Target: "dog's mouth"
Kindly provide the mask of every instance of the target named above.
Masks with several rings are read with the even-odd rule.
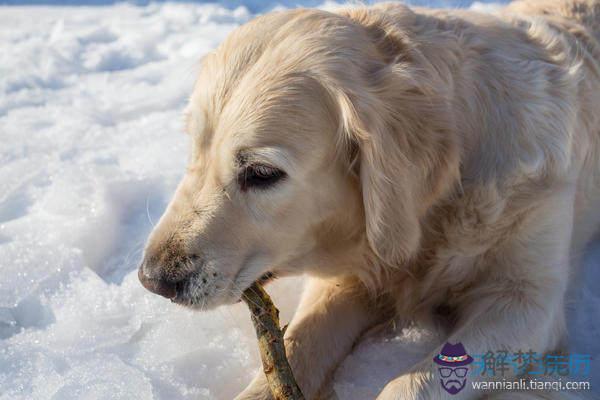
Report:
[[[264,285],[271,282],[276,279],[276,274],[273,272],[265,272],[258,280],[258,282],[263,285]]]
[[[273,272],[266,272],[255,282],[257,282],[263,286],[273,281],[277,278],[276,274]],[[242,291],[242,293],[239,298],[236,302],[236,303],[240,303],[241,302],[244,295]],[[250,285],[245,289],[247,290],[251,285]]]
[[[219,286],[210,285],[205,279],[193,276],[187,279],[179,282],[176,285],[175,296],[170,299],[173,303],[186,307],[199,310],[206,310],[219,305],[238,303],[242,301],[243,292],[238,292],[242,288],[236,288],[235,292],[240,294],[232,301],[230,296],[228,301],[224,299],[219,292],[222,290]],[[265,285],[275,280],[277,277],[276,273],[269,271],[262,274],[256,281],[261,285]],[[219,298],[224,300],[221,304],[218,299]]]

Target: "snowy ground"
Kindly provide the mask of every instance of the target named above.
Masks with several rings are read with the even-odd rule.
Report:
[[[240,305],[196,315],[146,292],[139,284],[135,272],[145,238],[162,211],[184,169],[187,139],[182,133],[181,113],[196,72],[198,58],[219,43],[235,27],[277,3],[253,0],[215,4],[155,3],[140,6],[115,4],[110,0],[88,0],[87,4],[112,4],[103,6],[0,7],[0,399],[229,399],[244,386],[258,366],[256,347],[246,308]],[[416,330],[370,341],[360,346],[337,372],[334,389],[339,399],[372,399],[387,380],[417,359],[427,347],[427,336]],[[579,353],[600,354],[600,289],[592,286],[600,277],[600,245],[590,251],[582,300],[574,304],[573,345]],[[299,280],[275,283],[270,290],[283,310],[283,320],[289,320],[296,299],[283,299],[282,293],[298,295]],[[471,2],[436,0],[420,4],[467,5]],[[600,386],[600,365],[596,359],[592,370],[596,386]],[[297,1],[283,1],[284,6],[293,6]],[[308,0],[301,3],[311,5],[321,3]]]

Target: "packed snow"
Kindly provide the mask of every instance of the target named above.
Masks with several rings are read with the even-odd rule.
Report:
[[[259,366],[256,344],[247,309],[241,304],[204,313],[192,313],[142,289],[135,273],[146,236],[164,209],[186,164],[188,139],[183,133],[182,111],[194,81],[199,58],[220,43],[231,30],[260,13],[276,8],[296,6],[299,1],[229,1],[220,4],[150,3],[125,4],[107,0],[75,1],[39,1],[49,6],[1,6],[0,15],[0,399],[230,399],[246,385]],[[365,340],[339,368],[332,387],[338,399],[373,399],[385,383],[424,355],[430,342],[427,332],[415,328],[396,332],[384,332]],[[589,250],[583,283],[570,307],[573,348],[581,353],[600,355],[600,288],[600,244]],[[290,319],[300,291],[301,278],[278,281],[269,288],[282,311],[283,322]],[[423,0],[420,5],[469,6],[472,1]],[[593,385],[600,387],[600,365],[596,357],[592,365]],[[336,4],[302,0],[300,4],[333,8]],[[495,6],[478,3],[473,6],[485,10]]]

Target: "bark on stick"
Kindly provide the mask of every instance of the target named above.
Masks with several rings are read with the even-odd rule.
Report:
[[[251,312],[251,318],[257,335],[263,368],[272,394],[275,400],[304,400],[304,396],[296,382],[287,359],[283,337],[283,332],[280,328],[279,319],[279,312],[266,292],[260,284],[255,283],[244,291],[243,298]]]

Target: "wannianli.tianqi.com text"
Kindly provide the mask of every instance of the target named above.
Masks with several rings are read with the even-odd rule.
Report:
[[[490,391],[503,390],[516,391],[514,390],[525,391],[541,390],[546,391],[570,391],[591,390],[591,385],[589,381],[565,381],[559,380],[553,381],[534,379],[504,380],[498,381],[499,380],[488,381],[475,381],[471,382],[472,388],[476,390],[486,390]]]

